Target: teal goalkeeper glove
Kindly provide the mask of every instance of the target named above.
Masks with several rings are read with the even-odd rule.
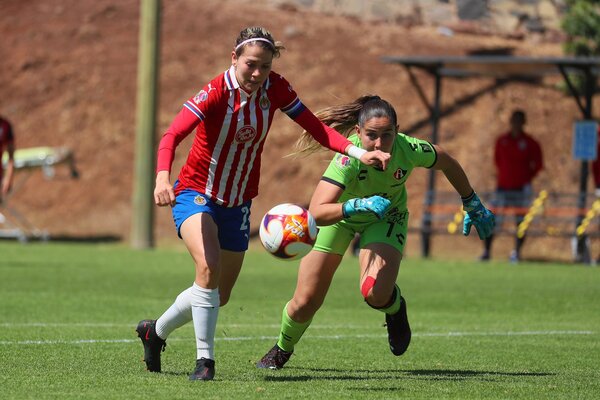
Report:
[[[468,236],[472,225],[474,225],[481,240],[482,240],[492,235],[495,225],[495,217],[493,213],[484,206],[475,192],[466,198],[462,198],[464,211],[467,213],[464,218],[463,227],[463,235]]]
[[[389,200],[383,197],[374,195],[368,198],[357,198],[348,200],[343,203],[342,211],[344,218],[347,218],[357,214],[368,213],[374,213],[379,219],[383,218],[391,203]]]

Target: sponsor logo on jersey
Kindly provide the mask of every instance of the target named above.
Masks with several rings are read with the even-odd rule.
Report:
[[[337,156],[337,160],[336,160],[340,167],[347,167],[349,164],[350,166],[350,161],[351,161],[349,156],[342,154],[338,154]]]
[[[205,198],[200,195],[196,195],[198,196],[195,196],[194,201],[195,204],[201,206],[206,205],[207,202]]]
[[[394,173],[393,175],[396,180],[400,180],[406,175],[407,171],[400,168],[398,168]]]
[[[202,90],[193,98],[194,103],[199,104],[200,102],[204,102],[208,97],[208,93],[206,91]]]
[[[236,132],[235,137],[235,142],[240,143],[244,143],[250,141],[255,138],[256,134],[256,130],[252,126],[246,125],[241,128]]]
[[[270,108],[270,101],[266,95],[262,95],[259,101],[259,105],[261,109],[266,110]]]
[[[397,208],[399,207],[394,207],[387,210],[386,215],[386,220],[395,224],[403,224],[405,223],[407,218],[408,218],[408,211],[404,210],[402,211]]]

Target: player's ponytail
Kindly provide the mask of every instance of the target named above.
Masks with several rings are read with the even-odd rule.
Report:
[[[397,124],[397,115],[390,103],[376,95],[366,95],[358,98],[351,103],[328,107],[319,111],[315,114],[322,122],[334,129],[346,137],[353,133],[354,128],[357,124],[362,127],[370,119],[376,117],[388,117],[395,127]],[[296,144],[296,154],[309,154],[324,148],[306,131],[304,131]]]

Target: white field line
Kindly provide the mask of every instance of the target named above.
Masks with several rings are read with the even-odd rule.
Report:
[[[460,337],[495,336],[553,336],[586,335],[593,335],[597,333],[593,331],[563,331],[554,330],[550,331],[528,331],[514,332],[510,331],[504,332],[433,332],[413,333],[412,337],[445,337],[449,338]],[[0,341],[0,345],[48,345],[63,344],[74,345],[103,343],[114,344],[138,342],[138,338],[134,339],[90,339],[68,340],[40,340]],[[353,339],[360,338],[381,338],[387,336],[382,334],[358,334],[354,335],[308,335],[305,340],[315,339],[328,340]],[[214,339],[217,341],[241,341],[264,340],[276,340],[277,336],[242,336],[238,337],[218,337]],[[189,341],[194,340],[191,338],[169,338],[169,341]]]

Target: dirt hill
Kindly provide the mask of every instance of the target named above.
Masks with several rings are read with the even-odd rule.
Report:
[[[12,120],[19,147],[46,146],[69,146],[75,153],[81,179],[47,179],[34,172],[10,201],[50,234],[79,236],[118,235],[127,240],[130,232],[138,33],[139,2],[99,0],[28,1],[4,0],[0,5],[0,91],[0,113]],[[362,22],[355,18],[321,15],[288,7],[260,6],[229,0],[171,0],[163,2],[159,111],[157,141],[188,97],[229,66],[234,39],[243,27],[263,24],[288,48],[274,64],[274,70],[283,74],[294,86],[303,101],[314,110],[374,92],[394,103],[398,113],[402,130],[428,118],[428,114],[403,68],[380,62],[381,55],[463,55],[478,49],[509,48],[517,55],[540,56],[561,56],[560,44],[543,42],[539,36],[518,40],[462,34],[443,35],[434,27],[407,27],[375,21]],[[530,133],[542,141],[547,166],[535,185],[550,190],[576,189],[580,166],[570,158],[571,125],[580,115],[572,99],[551,87],[512,83],[463,105],[441,122],[440,143],[454,154],[465,167],[475,187],[481,191],[493,189],[492,145],[496,135],[505,129],[508,115],[513,107],[521,107],[528,111]],[[282,114],[276,117],[264,154],[261,191],[253,206],[253,223],[271,206],[280,202],[306,203],[330,155],[326,153],[299,160],[282,157],[292,151],[292,146],[301,129]],[[445,80],[442,89],[444,107],[491,83],[489,79]],[[409,183],[413,226],[418,226],[426,174],[419,170]],[[160,242],[175,238],[169,211],[157,209],[156,234]],[[173,178],[186,157],[190,141],[186,140],[178,149]],[[434,82],[420,73],[429,96]],[[428,127],[411,134],[428,139]]]

